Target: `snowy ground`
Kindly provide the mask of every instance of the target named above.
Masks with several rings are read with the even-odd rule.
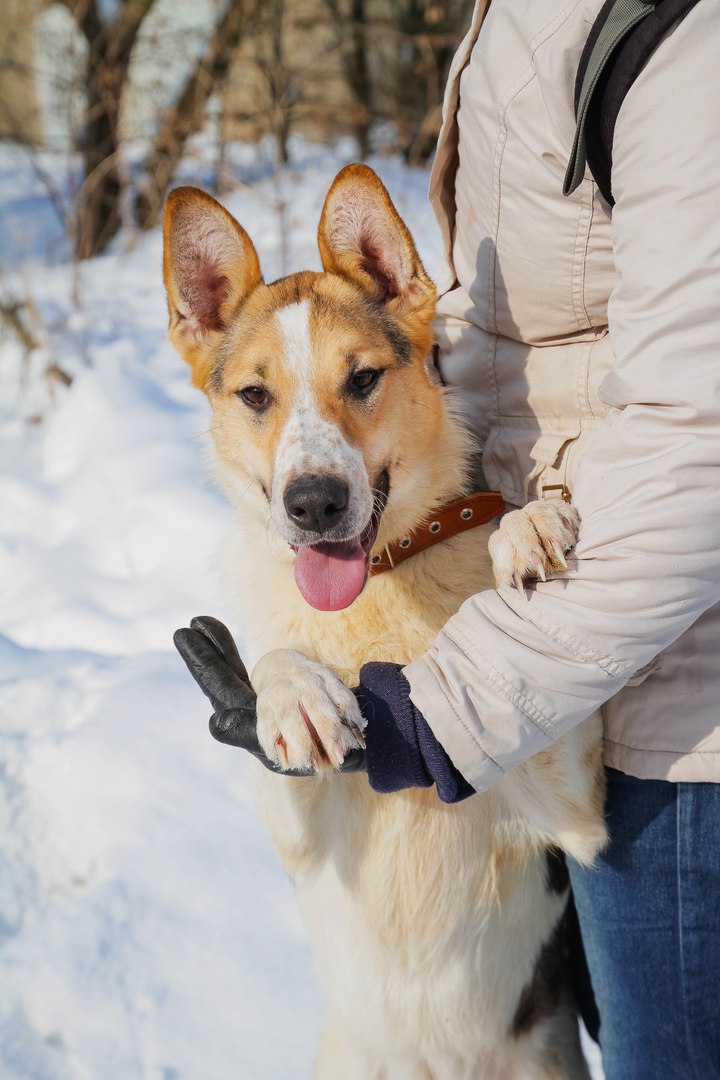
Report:
[[[302,1080],[310,1075],[322,1004],[293,896],[248,798],[240,755],[212,742],[206,731],[207,708],[171,647],[172,631],[198,613],[229,617],[211,564],[228,512],[204,474],[208,416],[203,397],[189,386],[186,370],[167,343],[159,234],[121,238],[111,253],[73,271],[43,185],[23,152],[0,148],[0,192],[4,245],[0,294],[30,301],[39,348],[29,362],[9,335],[0,340],[0,716],[0,1080]],[[237,164],[252,181],[226,201],[257,243],[266,277],[318,264],[314,235],[324,194],[343,154],[304,148],[298,165],[277,176],[239,150]],[[426,199],[427,174],[387,159],[374,162],[411,227],[430,270],[438,254],[438,239]],[[74,378],[70,389],[49,384],[40,374],[53,361]]]

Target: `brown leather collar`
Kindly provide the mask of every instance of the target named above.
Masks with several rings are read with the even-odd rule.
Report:
[[[460,533],[487,523],[506,510],[503,499],[499,492],[479,492],[459,499],[442,507],[433,514],[431,519],[419,526],[409,535],[386,547],[382,553],[372,556],[370,563],[370,576],[375,575],[392,569],[400,563],[433,545],[448,539]]]

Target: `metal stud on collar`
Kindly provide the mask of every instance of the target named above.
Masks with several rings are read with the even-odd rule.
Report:
[[[504,501],[498,492],[478,492],[473,494],[464,496],[436,510],[438,517],[434,520],[426,523],[423,527],[427,529],[427,534],[414,532],[403,537],[386,547],[382,555],[371,556],[370,563],[371,574],[382,573],[407,559],[433,545],[491,520],[504,510]]]

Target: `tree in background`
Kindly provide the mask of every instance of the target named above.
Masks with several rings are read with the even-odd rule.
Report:
[[[353,112],[350,123],[357,142],[360,157],[365,158],[369,155],[371,148],[370,136],[373,119],[373,98],[367,30],[368,26],[368,0],[350,0],[346,7],[342,6],[341,0],[325,0],[326,7],[336,34],[336,39],[344,55],[346,80],[354,101]]]
[[[262,9],[262,17],[257,29],[256,67],[264,83],[269,105],[267,120],[269,129],[275,139],[278,160],[285,165],[289,160],[288,140],[293,124],[293,111],[298,99],[297,81],[288,55],[287,42],[287,27],[289,12],[286,0],[265,0]]]
[[[394,144],[409,162],[425,162],[433,153],[439,129],[444,88],[452,57],[470,17],[472,5],[470,0],[324,0],[343,58],[344,76],[353,101],[353,109],[349,125],[356,139],[361,156],[366,157],[371,150],[373,125],[380,121],[395,132]]]
[[[292,132],[316,142],[331,142],[347,132],[354,136],[362,159],[375,148],[400,150],[409,161],[424,162],[435,146],[447,68],[471,9],[471,0],[213,0],[191,0],[91,0],[5,0],[11,7],[0,59],[5,82],[0,82],[0,121],[5,120],[5,134],[20,141],[24,123],[9,124],[18,101],[31,101],[32,23],[41,10],[57,16],[63,8],[66,43],[47,33],[43,42],[58,77],[57,102],[68,100],[53,115],[69,118],[70,146],[80,151],[81,179],[73,207],[67,194],[75,188],[46,170],[44,174],[80,260],[101,253],[120,229],[122,211],[144,229],[158,222],[166,191],[172,183],[191,137],[204,129],[213,97],[220,104],[220,155],[227,141],[257,142],[271,135],[278,162],[288,162]],[[129,138],[146,153],[127,153]],[[25,52],[11,49],[24,33]],[[68,156],[68,175],[75,176],[75,160]],[[36,155],[36,174],[45,169],[41,157]],[[194,28],[188,36],[188,13]],[[144,73],[136,88],[135,73]]]
[[[83,87],[85,106],[79,145],[83,161],[83,177],[76,208],[75,253],[80,260],[102,253],[120,228],[124,175],[121,159],[121,112],[133,51],[143,23],[156,0],[116,0],[112,15],[102,18],[107,5],[94,0],[60,0],[70,12],[87,45]],[[220,10],[215,30],[205,51],[201,53],[176,99],[160,119],[158,130],[148,152],[145,176],[135,199],[138,223],[145,229],[157,223],[166,191],[190,136],[203,128],[207,104],[212,94],[223,86],[232,58],[248,22],[255,12],[255,0],[229,0],[224,11]]]
[[[278,161],[287,161],[290,133],[298,133],[313,141],[328,142],[347,132],[355,136],[360,157],[366,157],[374,148],[399,149],[409,161],[422,162],[431,155],[438,130],[444,86],[451,58],[471,14],[472,0],[266,0],[252,35],[239,51],[223,103],[227,140],[254,141],[271,132],[276,140]]]
[[[138,223],[142,229],[152,228],[159,221],[166,192],[183,155],[189,138],[200,131],[205,121],[207,104],[212,94],[222,88],[227,79],[232,59],[243,37],[255,23],[257,12],[255,0],[230,0],[226,11],[219,21],[207,48],[202,54],[186,80],[176,102],[165,112],[145,163],[144,178],[139,187],[136,200],[136,214]]]
[[[42,140],[42,129],[36,83],[33,70],[34,48],[34,22],[37,12],[38,0],[2,0],[3,18],[0,28],[0,138],[9,139],[24,145],[39,145]]]
[[[122,96],[128,73],[131,55],[141,25],[155,0],[120,0],[111,18],[103,20],[97,0],[61,0],[72,15],[87,44],[84,79],[85,112],[80,144],[83,161],[83,178],[76,220],[75,248],[77,257],[84,259],[103,252],[120,227],[120,202],[122,190],[119,125]]]
[[[390,66],[392,81],[393,112],[401,151],[410,163],[426,162],[434,150],[440,125],[443,96],[451,61],[469,17],[472,5],[465,0],[449,0],[439,3],[428,0],[398,0],[393,4],[395,33],[394,64]]]

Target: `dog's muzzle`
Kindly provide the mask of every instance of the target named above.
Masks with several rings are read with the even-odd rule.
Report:
[[[389,475],[385,468],[373,488],[373,505],[370,518],[362,532],[346,539],[333,538],[303,545],[291,545],[296,549],[295,580],[302,595],[311,606],[319,610],[334,611],[349,607],[363,590],[368,577],[370,553],[377,537],[381,518],[389,496]],[[286,510],[298,526],[315,535],[340,531],[349,500],[346,485],[331,478],[332,484],[322,477],[322,483],[310,484],[311,478],[304,478],[289,485],[285,498]]]

